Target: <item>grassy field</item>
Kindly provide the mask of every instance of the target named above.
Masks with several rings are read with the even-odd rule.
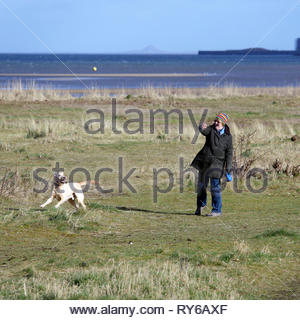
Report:
[[[9,92],[1,92],[0,101],[0,272],[0,299],[300,299],[300,223],[299,219],[300,173],[300,94],[298,88],[242,89],[234,88],[198,90],[159,90],[151,89],[116,92],[117,110],[116,121],[120,134],[112,133],[111,99],[108,92],[91,92],[86,96],[75,98],[69,93],[27,91],[15,88]],[[192,172],[186,173],[180,190],[180,158],[183,158],[183,168],[188,169],[190,163],[203,144],[204,138],[199,136],[195,144],[191,143],[195,133],[187,109],[191,110],[198,123],[204,110],[208,110],[208,123],[218,111],[229,113],[235,148],[235,160],[238,166],[244,168],[236,181],[239,192],[228,182],[223,193],[223,216],[219,218],[194,217],[195,205],[194,177]],[[54,209],[54,203],[41,210],[39,206],[49,197],[50,189],[45,193],[35,193],[32,188],[42,189],[43,184],[33,178],[33,171],[39,167],[46,170],[38,175],[51,182],[56,161],[64,168],[67,176],[76,168],[87,168],[93,180],[99,168],[109,168],[113,171],[101,174],[100,184],[104,189],[114,188],[112,193],[99,193],[93,186],[86,194],[87,211],[75,210],[67,202],[58,210]],[[167,168],[174,173],[174,185],[170,192],[157,194],[157,202],[153,201],[153,168]],[[253,167],[263,168],[268,174],[268,186],[263,193],[251,193],[245,185],[245,175]],[[154,133],[150,133],[150,109],[181,110],[184,124],[182,133],[178,133],[178,118],[175,113],[169,117],[170,133],[164,132],[164,117],[159,113],[155,118]],[[90,109],[103,110],[105,117],[105,133],[87,134],[83,125],[89,120],[97,118],[97,114],[86,112]],[[127,134],[123,129],[127,120],[138,118],[136,113],[125,113],[131,108],[138,108],[143,117],[143,133]],[[132,193],[124,183],[121,193],[118,175],[121,171],[118,158],[122,158],[123,178],[131,168],[136,168],[128,180],[137,192]],[[167,174],[159,173],[158,186],[162,191],[167,189],[169,181]],[[251,178],[252,187],[259,189],[262,184],[261,175]],[[85,181],[83,174],[75,174],[75,181]],[[132,130],[137,129],[137,121],[127,126]],[[94,123],[91,129],[96,131],[98,123]]]

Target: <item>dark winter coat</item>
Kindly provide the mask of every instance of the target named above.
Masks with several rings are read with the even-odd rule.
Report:
[[[232,138],[229,127],[225,124],[225,130],[224,134],[220,135],[213,125],[212,125],[203,130],[199,128],[200,132],[206,137],[206,141],[204,146],[198,153],[190,165],[195,168],[209,177],[216,178],[221,178],[224,172],[224,169],[229,172],[232,168],[232,159],[233,153]]]

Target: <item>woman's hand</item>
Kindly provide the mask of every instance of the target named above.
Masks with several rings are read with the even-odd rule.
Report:
[[[203,131],[204,130],[207,128],[207,124],[205,123],[203,123],[201,127]]]

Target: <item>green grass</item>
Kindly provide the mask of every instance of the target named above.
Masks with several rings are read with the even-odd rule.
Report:
[[[279,236],[292,237],[299,237],[299,234],[295,232],[288,231],[283,229],[278,229],[276,230],[267,230],[262,234],[256,236],[256,238],[267,238]]]
[[[88,135],[83,131],[82,122],[86,109],[93,106],[89,101],[75,101],[71,102],[32,103],[29,107],[20,103],[2,103],[0,107],[1,144],[0,163],[0,178],[5,174],[4,167],[9,168],[8,178],[16,179],[18,185],[7,192],[0,187],[0,299],[270,299],[299,299],[299,254],[299,191],[300,183],[299,176],[291,178],[283,174],[277,175],[270,174],[268,187],[263,194],[252,194],[240,183],[241,193],[232,192],[232,184],[228,184],[223,194],[223,216],[219,218],[194,217],[195,197],[192,174],[184,179],[184,192],[179,193],[179,156],[183,156],[185,169],[204,142],[201,136],[195,145],[191,145],[191,136],[185,133],[177,140],[176,118],[171,120],[172,132],[168,135],[158,129],[155,133],[135,136],[106,134]],[[299,135],[299,120],[294,117],[287,127],[285,120],[292,114],[298,114],[299,97],[260,97],[192,98],[173,98],[168,108],[180,107],[184,113],[187,108],[192,108],[199,119],[203,108],[208,108],[210,119],[218,111],[227,110],[233,120],[245,130],[258,120],[265,131],[259,132],[243,158],[247,159],[259,152],[265,152],[266,156],[260,164],[270,168],[275,157],[285,157],[295,164],[299,153],[298,144],[293,144],[288,140],[291,130]],[[66,203],[57,211],[53,203],[44,209],[38,207],[49,197],[50,189],[44,194],[36,194],[32,190],[40,185],[32,177],[33,169],[40,167],[48,169],[41,176],[50,182],[56,161],[64,168],[67,176],[73,168],[84,167],[90,171],[92,180],[98,168],[109,168],[113,171],[101,174],[100,185],[104,188],[114,188],[114,193],[100,194],[93,187],[86,195],[87,211],[76,210]],[[153,203],[153,168],[171,168],[175,175],[172,192],[158,194],[158,203]],[[164,107],[164,101],[131,96],[119,102],[118,109],[143,105],[143,111]],[[138,193],[133,193],[123,184],[123,192],[119,194],[118,157],[123,157],[123,178],[132,167],[137,168],[129,180]],[[38,129],[49,128],[45,136],[26,138],[28,129],[34,128],[33,119]],[[158,179],[161,188],[168,186],[166,179],[162,174]],[[109,102],[104,101],[98,107],[109,111]],[[81,181],[86,179],[79,173],[74,180]],[[255,178],[252,186],[259,186],[260,180]],[[270,120],[275,121],[280,131],[270,124]],[[117,120],[121,124],[124,118],[120,115]],[[163,122],[161,117],[157,123],[159,128]],[[264,151],[273,146],[272,153]]]

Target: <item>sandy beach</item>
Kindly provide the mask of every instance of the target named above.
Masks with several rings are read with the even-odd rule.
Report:
[[[74,74],[76,73],[68,74],[58,74],[44,73],[40,74],[34,73],[2,73],[1,72],[0,77],[203,77],[208,75],[204,73],[88,73]]]

